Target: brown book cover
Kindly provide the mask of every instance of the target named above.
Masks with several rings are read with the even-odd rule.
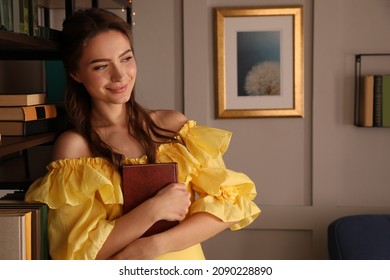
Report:
[[[56,126],[55,118],[49,118],[47,119],[41,119],[29,121],[0,121],[0,133],[4,136],[29,136],[41,133],[49,132],[55,130],[55,124]]]
[[[7,107],[0,106],[0,121],[30,121],[42,119],[55,118],[57,114],[56,104],[42,104],[44,105],[21,106],[12,106],[14,107],[6,106]]]
[[[374,100],[374,76],[372,75],[365,75],[367,76],[362,76],[362,89],[360,99],[360,106],[359,110],[360,114],[359,119],[359,125],[365,127],[372,127],[373,125]]]
[[[124,201],[123,210],[125,214],[139,205],[146,200],[154,196],[157,192],[171,183],[175,183],[178,181],[177,168],[177,163],[173,162],[169,163],[144,164],[126,165],[122,166],[122,189]],[[147,230],[143,236],[144,237],[159,233],[168,229],[178,224],[178,221],[172,221],[160,220]]]
[[[46,103],[46,93],[16,93],[10,94],[4,93],[0,93],[0,106],[24,106],[37,105]]]

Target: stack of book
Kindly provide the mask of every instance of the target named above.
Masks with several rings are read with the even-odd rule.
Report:
[[[355,123],[357,126],[368,127],[390,127],[390,75],[365,75],[360,77],[360,90],[357,97]]]
[[[0,260],[49,260],[47,232],[47,221],[48,209],[47,205],[39,203],[28,203],[21,200],[16,200],[0,199]]]
[[[53,131],[56,125],[55,120],[57,117],[57,108],[55,104],[50,104],[46,103],[46,93],[27,93],[23,94],[0,94],[0,134],[3,136],[26,136]]]

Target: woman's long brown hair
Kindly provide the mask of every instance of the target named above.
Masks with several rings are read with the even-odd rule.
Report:
[[[114,151],[108,144],[103,141],[93,129],[91,123],[91,115],[92,105],[90,96],[83,85],[75,81],[69,74],[75,72],[78,68],[78,63],[81,57],[84,47],[88,40],[103,32],[114,30],[118,31],[126,35],[129,40],[132,50],[133,48],[132,33],[130,25],[118,16],[108,11],[101,9],[94,8],[90,9],[77,11],[64,21],[61,36],[60,45],[62,52],[64,65],[68,74],[65,95],[65,107],[70,121],[76,131],[82,135],[88,142],[91,152],[96,156],[100,156],[106,158],[119,170],[124,156]],[[177,133],[160,127],[151,119],[147,109],[143,107],[135,101],[135,93],[133,88],[131,96],[126,105],[129,116],[129,130],[141,145],[149,163],[155,162],[157,150],[155,139],[160,139],[159,143],[170,141],[178,141],[179,138]]]

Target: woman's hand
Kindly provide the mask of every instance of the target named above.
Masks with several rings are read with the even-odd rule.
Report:
[[[160,220],[179,221],[183,220],[188,212],[189,207],[191,203],[190,194],[187,190],[185,184],[174,183],[169,185],[161,190],[152,198],[150,200],[152,203],[156,213],[156,220]]]

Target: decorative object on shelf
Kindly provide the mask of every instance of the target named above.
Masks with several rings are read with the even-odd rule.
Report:
[[[390,54],[384,53],[379,54],[359,54],[355,55],[355,108],[354,125],[361,127],[390,127],[390,75],[375,73],[366,74],[362,75],[362,56],[390,56]]]
[[[217,80],[217,118],[275,117],[303,117],[304,113],[303,26],[303,6],[289,6],[287,7],[243,8],[216,8]]]

